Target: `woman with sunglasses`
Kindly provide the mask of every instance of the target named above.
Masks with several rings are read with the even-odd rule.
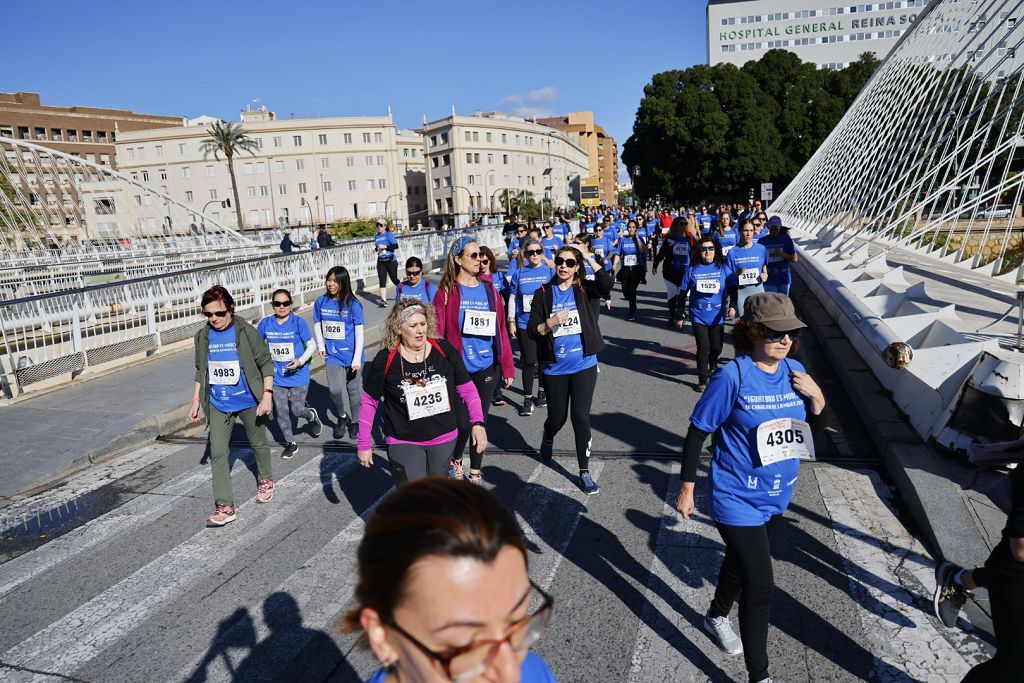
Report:
[[[736,315],[728,306],[728,271],[723,265],[721,255],[712,236],[707,234],[698,240],[699,261],[688,271],[685,287],[689,297],[689,316],[697,348],[698,383],[695,388],[697,392],[704,392],[711,372],[716,368],[723,344],[725,314]]]
[[[386,307],[387,295],[387,286],[388,278],[397,287],[399,283],[397,272],[397,258],[394,252],[399,246],[395,236],[391,231],[385,219],[376,219],[377,233],[374,237],[374,251],[377,257],[377,271],[379,286],[379,294],[378,307]]]
[[[292,299],[288,289],[278,289],[273,292],[271,299],[273,314],[262,319],[256,329],[266,342],[274,362],[274,382],[276,391],[273,395],[274,411],[285,445],[281,457],[288,460],[297,453],[298,447],[293,434],[292,417],[306,419],[314,437],[319,437],[323,427],[316,410],[306,405],[310,376],[310,362],[317,348],[312,331],[304,319],[291,313]]]
[[[647,248],[646,242],[639,237],[637,233],[638,226],[636,220],[632,220],[627,223],[627,234],[618,240],[618,252],[621,266],[615,278],[622,284],[623,292],[629,306],[627,320],[632,321],[636,320],[637,302],[637,290],[640,284],[645,281]]]
[[[395,299],[396,303],[404,297],[416,298],[425,303],[431,303],[438,289],[426,279],[422,262],[418,257],[412,256],[407,259],[405,266],[406,278],[397,286]]]
[[[526,417],[532,415],[535,406],[542,407],[548,405],[539,371],[536,341],[529,335],[525,333],[529,319],[532,301],[535,294],[541,286],[551,281],[555,274],[555,270],[544,262],[544,248],[536,239],[526,239],[519,257],[520,266],[512,275],[510,286],[510,305],[507,324],[510,337],[518,339],[522,367],[523,403],[518,412],[520,416]],[[532,396],[535,377],[539,380],[537,398]]]
[[[789,295],[791,283],[791,263],[796,263],[798,258],[793,241],[779,216],[773,216],[767,222],[768,235],[759,239],[758,243],[766,248],[768,254],[767,277],[764,286],[765,291],[774,292]]]
[[[596,354],[605,347],[598,323],[590,302],[607,295],[614,283],[599,257],[589,253],[585,255],[575,248],[566,246],[560,249],[555,258],[555,277],[533,296],[527,332],[538,345],[538,355],[543,367],[545,387],[548,395],[548,416],[545,422],[540,452],[541,459],[546,463],[551,461],[554,438],[564,425],[571,413],[580,478],[580,488],[590,496],[600,491],[589,471],[591,437],[590,414],[598,373]],[[595,281],[584,280],[584,259],[588,260],[595,274]]]
[[[346,430],[350,439],[356,439],[361,392],[364,336],[364,315],[362,306],[353,293],[349,272],[342,266],[335,266],[329,270],[325,279],[326,293],[317,298],[314,304],[314,330],[321,357],[325,359],[329,391],[338,419],[333,431],[333,439],[345,438]]]
[[[791,299],[776,293],[764,293],[749,297],[745,311],[732,330],[736,359],[715,372],[692,414],[683,452],[680,492],[675,506],[687,520],[694,511],[694,488],[700,455],[708,435],[714,433],[714,449],[707,481],[708,511],[725,543],[725,555],[713,600],[702,626],[726,653],[744,655],[750,682],[770,681],[767,640],[774,583],[769,539],[789,504],[798,476],[799,460],[815,458],[812,431],[806,420],[819,416],[826,406],[822,392],[800,363],[787,357],[796,349],[796,338],[805,324],[796,317]],[[742,591],[739,612],[740,637],[735,636],[728,614]]]
[[[730,297],[738,314],[742,315],[745,302],[748,297],[765,291],[763,286],[768,274],[767,266],[768,260],[767,251],[764,246],[753,241],[756,228],[752,220],[742,218],[739,224],[739,243],[730,251],[726,261],[726,266],[731,275],[730,286],[736,290],[735,295]]]
[[[491,276],[493,285],[496,291],[502,299],[505,309],[508,310],[509,295],[509,280],[505,273],[499,270],[496,257],[490,247],[480,246],[481,258],[481,269],[483,273]],[[491,402],[491,406],[498,407],[506,405],[500,383],[495,389]]]
[[[514,374],[514,365],[507,328],[499,322],[505,320],[505,306],[495,290],[490,275],[482,272],[480,247],[472,236],[464,235],[452,243],[434,304],[438,319],[438,335],[446,340],[459,352],[476,387],[482,404],[483,420],[473,420],[464,407],[456,406],[460,427],[452,462],[452,476],[457,479],[463,478],[463,453],[470,438],[471,424],[484,425],[495,388],[503,379],[505,388],[511,385]],[[470,470],[467,479],[474,484],[482,483],[481,472],[483,449],[474,444],[470,450]]]
[[[719,222],[716,229],[712,234],[717,245],[719,245],[721,256],[727,257],[732,248],[739,242],[739,236],[733,225],[733,220],[732,215],[728,209],[724,209],[720,214]]]
[[[752,221],[755,228],[754,240],[759,240],[768,235],[767,218],[766,214],[761,211],[756,211],[753,217]]]
[[[483,449],[487,440],[479,396],[459,353],[445,340],[435,340],[437,322],[433,306],[409,297],[397,302],[385,321],[381,348],[366,370],[359,418],[358,457],[364,468],[372,465],[372,428],[379,407],[383,408],[383,431],[393,478],[396,484],[427,476],[444,476],[451,462],[460,428],[454,407],[462,402],[474,424],[472,431],[473,442]]]
[[[541,637],[551,617],[554,599],[529,579],[525,544],[514,515],[487,490],[456,481],[431,478],[411,482],[390,493],[369,516],[358,552],[356,606],[342,618],[342,630],[351,633],[364,632],[366,642],[382,665],[368,683],[399,683],[407,681],[430,683],[488,681],[494,683],[556,683],[548,666],[528,649]],[[435,599],[439,586],[459,586],[442,600]]]
[[[520,252],[522,243],[527,236],[527,227],[521,223],[516,226],[515,236],[511,240],[508,247],[509,267],[510,274],[519,266],[519,259],[517,258]]]
[[[652,273],[656,274],[659,263],[664,260],[663,278],[665,282],[668,308],[668,327],[682,328],[684,318],[683,314],[687,293],[685,283],[694,249],[693,237],[686,232],[688,222],[682,217],[677,217],[673,222],[665,239],[653,262]]]
[[[234,317],[235,302],[229,292],[221,286],[215,285],[202,294],[201,311],[208,323],[196,333],[194,340],[196,370],[192,403],[189,415],[191,421],[198,422],[201,411],[207,423],[215,505],[215,513],[206,519],[207,526],[223,526],[237,519],[231,483],[229,452],[229,441],[236,419],[240,419],[255,455],[258,475],[256,503],[267,503],[273,498],[275,487],[272,475],[271,457],[266,430],[266,417],[273,410],[274,364],[267,345],[256,330],[243,319]]]

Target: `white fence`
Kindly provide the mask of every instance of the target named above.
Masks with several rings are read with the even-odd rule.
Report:
[[[7,396],[23,392],[28,385],[64,375],[69,380],[89,368],[118,361],[140,353],[151,354],[170,344],[191,338],[205,323],[199,304],[201,293],[214,284],[221,284],[233,294],[238,314],[250,319],[270,313],[268,303],[274,288],[288,288],[298,304],[322,294],[326,271],[337,264],[347,267],[354,283],[361,280],[376,285],[376,255],[369,238],[322,250],[269,256],[204,268],[4,302],[0,304],[0,381]],[[442,263],[450,244],[465,232],[475,235],[482,246],[504,247],[501,225],[490,225],[465,231],[415,234],[398,238],[400,260],[416,255],[428,266]]]

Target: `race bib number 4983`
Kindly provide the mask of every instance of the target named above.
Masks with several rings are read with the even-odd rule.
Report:
[[[208,368],[209,384],[214,385],[236,385],[239,381],[241,376],[239,360],[231,361],[208,361]]]

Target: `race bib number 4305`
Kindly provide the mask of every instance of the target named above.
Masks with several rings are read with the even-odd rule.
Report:
[[[814,442],[810,428],[807,422],[793,418],[781,418],[763,423],[758,426],[756,438],[758,455],[762,466],[776,463],[788,459],[815,460]]]

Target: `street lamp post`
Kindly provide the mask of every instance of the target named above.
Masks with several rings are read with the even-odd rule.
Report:
[[[388,210],[389,200],[394,197],[399,197],[399,201],[402,201],[404,198],[404,192],[400,192],[395,194],[390,195],[386,200],[384,210],[385,215],[386,219],[389,215]]]
[[[269,189],[272,207],[272,219],[276,221],[277,220],[276,205],[274,199],[274,185],[272,171],[273,157],[268,157],[267,162],[267,166],[270,184]]]
[[[462,189],[466,191],[470,201],[471,212],[475,213],[473,209],[472,202],[473,195],[471,191],[467,187],[453,184],[451,186],[453,190],[453,222],[457,221],[457,213],[455,213],[456,206],[456,202],[454,200],[455,194],[454,189]]]

